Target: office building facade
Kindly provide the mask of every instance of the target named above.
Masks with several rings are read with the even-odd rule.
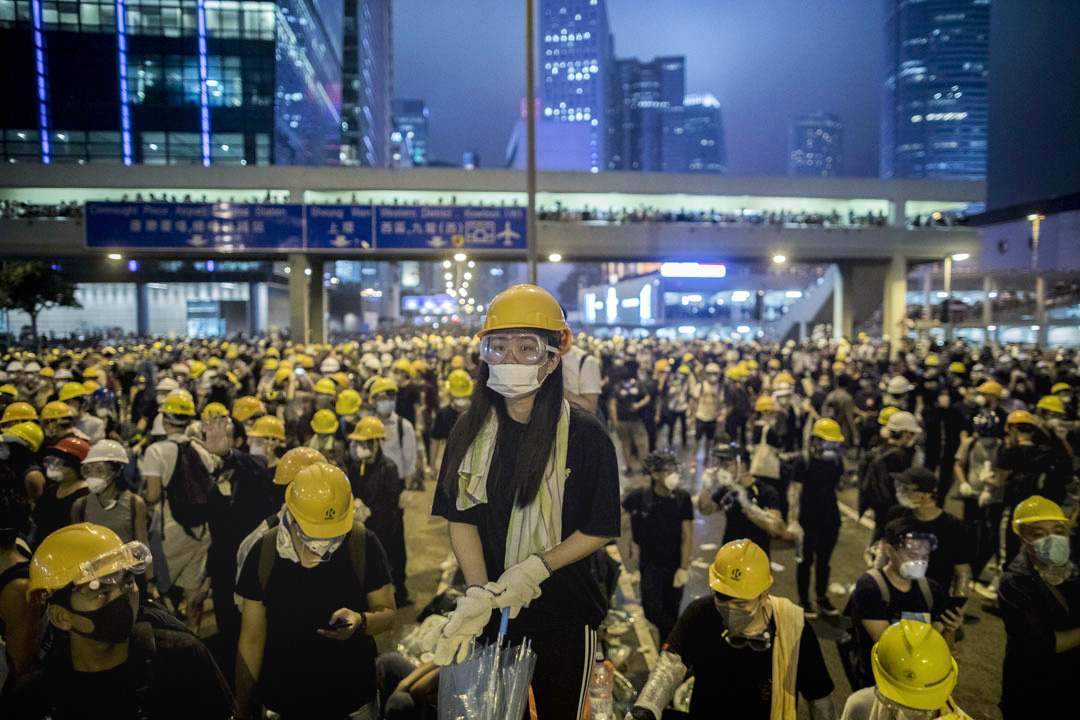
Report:
[[[615,91],[611,121],[615,131],[608,169],[632,171],[683,171],[686,164],[686,153],[683,124],[683,104],[685,93],[685,62],[682,56],[657,57],[648,63],[633,58],[615,60]]]
[[[394,131],[401,137],[394,137],[403,149],[400,154],[409,156],[407,161],[410,166],[425,166],[428,161],[428,122],[429,112],[425,102],[421,99],[396,98],[393,102],[393,111]]]
[[[586,128],[587,146],[577,150],[570,162],[575,169],[597,172],[604,167],[607,150],[608,130],[607,110],[611,100],[610,75],[611,41],[605,0],[542,0],[540,8],[539,40],[540,50],[539,82],[540,108],[538,123],[577,125]]]
[[[341,158],[342,164],[367,167],[387,167],[391,162],[391,135],[394,119],[392,113],[393,76],[392,13],[391,0],[344,0],[344,45],[342,69],[342,123]]]
[[[843,126],[838,116],[822,112],[796,117],[789,122],[788,131],[788,147],[787,172],[789,177],[827,177],[843,175]]]
[[[987,163],[990,0],[887,0],[885,33],[886,71],[883,89],[880,171],[883,178],[926,178],[984,180]]]
[[[273,2],[222,0],[115,0],[111,2],[32,0],[0,1],[0,55],[5,65],[0,121],[3,159],[10,162],[235,165],[258,164],[324,165],[338,163],[340,142],[342,4],[321,0],[280,0]]]
[[[684,99],[682,112],[683,142],[685,146],[686,163],[683,171],[694,173],[724,173],[726,169],[726,147],[720,103],[712,94],[688,94]]]

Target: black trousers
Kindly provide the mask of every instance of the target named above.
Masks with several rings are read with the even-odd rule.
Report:
[[[814,524],[803,524],[804,533],[803,544],[803,559],[797,566],[797,588],[800,601],[805,604],[809,599],[809,592],[811,568],[815,566],[815,584],[816,598],[826,598],[830,575],[830,560],[838,540],[839,524],[831,524],[819,526]]]
[[[661,646],[666,640],[678,618],[683,595],[683,588],[672,587],[676,568],[666,568],[642,561],[639,565],[641,576],[640,583],[643,611],[647,620],[658,627]]]
[[[658,429],[662,434],[664,427],[668,428],[667,444],[670,448],[674,443],[676,432],[676,422],[680,423],[681,439],[681,446],[685,448],[687,444],[687,420],[686,411],[680,412],[666,411],[661,411],[660,423]]]
[[[407,556],[404,531],[403,512],[399,510],[381,518],[377,523],[371,523],[369,518],[368,528],[376,535],[383,547],[390,565],[391,576],[395,589],[395,600],[402,600],[407,596],[406,583],[406,572]]]

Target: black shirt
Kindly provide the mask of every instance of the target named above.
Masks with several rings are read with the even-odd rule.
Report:
[[[671,495],[665,497],[657,494],[652,488],[639,488],[630,492],[622,502],[623,508],[630,514],[633,539],[640,548],[642,562],[670,569],[681,568],[682,522],[693,520],[693,508],[689,493],[677,487]]]
[[[41,495],[36,501],[32,514],[32,518],[35,525],[34,538],[34,547],[55,531],[72,524],[72,507],[77,500],[89,495],[89,491],[86,485],[62,497],[57,496],[61,483],[49,481],[46,485]]]
[[[826,527],[839,526],[841,521],[836,495],[836,488],[843,475],[843,467],[839,459],[834,460],[802,457],[794,463],[792,481],[802,484],[799,519],[802,527]]]
[[[644,418],[647,405],[637,409],[633,407],[649,396],[648,388],[635,377],[631,377],[617,384],[615,395],[617,407],[618,420],[627,422],[639,420]]]
[[[373,638],[357,631],[347,640],[341,641],[322,636],[316,631],[327,626],[333,613],[343,607],[359,612],[368,610],[367,595],[391,583],[389,566],[381,544],[371,531],[367,529],[364,587],[360,585],[350,558],[348,537],[327,561],[309,569],[280,557],[276,559],[264,593],[259,581],[258,568],[262,543],[275,541],[278,530],[275,526],[251,547],[237,582],[236,591],[241,597],[262,602],[266,609],[266,641],[259,683],[263,703],[275,712],[302,717],[343,717],[376,698],[375,669],[376,646]]]
[[[750,720],[765,720],[770,717],[772,686],[772,651],[756,651],[749,648],[734,649],[722,637],[726,629],[711,595],[694,600],[680,616],[668,639],[666,649],[678,655],[693,673],[695,680],[689,715],[693,719],[712,719],[720,716]],[[796,683],[797,693],[807,700],[816,700],[830,695],[834,687],[823,658],[818,640],[809,623],[804,623],[800,641]]]
[[[914,510],[898,505],[887,514],[884,524],[877,526],[882,528],[894,519],[903,518],[908,520],[912,532],[936,535],[937,541],[937,549],[930,553],[926,576],[936,581],[947,591],[951,588],[956,565],[970,563],[974,554],[973,539],[969,530],[960,519],[946,512],[942,512],[936,519],[926,522],[921,521],[916,518]],[[875,539],[880,536],[880,532],[875,531]]]
[[[746,517],[738,501],[735,501],[726,511],[726,524],[724,538],[724,543],[744,538],[750,539],[768,554],[770,552],[771,540],[767,531],[759,527]],[[752,484],[745,489],[751,502],[765,510],[780,509],[780,494],[769,484],[756,479]],[[732,486],[720,486],[713,493],[713,500],[723,509],[725,496],[736,491]]]
[[[1006,484],[1004,502],[1007,507],[1013,507],[1032,495],[1038,494],[1056,503],[1062,503],[1065,497],[1065,489],[1068,482],[1071,469],[1068,458],[1053,450],[1049,445],[1039,443],[1031,445],[1004,445],[999,452],[998,465],[1000,470],[1011,471]]]
[[[398,416],[408,420],[415,428],[416,422],[416,406],[421,400],[421,388],[414,384],[410,384],[402,386],[398,390],[396,400],[395,410]]]
[[[621,527],[618,468],[613,444],[595,416],[579,409],[571,409],[568,432],[567,467],[569,474],[566,480],[562,505],[562,540],[568,539],[576,530],[594,537],[618,537]],[[488,502],[460,512],[455,502],[440,489],[435,493],[432,514],[450,521],[475,525],[479,531],[489,581],[498,579],[505,569],[506,539],[518,485],[515,470],[525,426],[502,414],[499,420],[498,438],[487,481]],[[608,601],[592,574],[589,557],[554,572],[541,586],[542,594],[510,624],[519,633],[586,624],[596,629],[607,613]],[[443,476],[451,470],[445,462],[441,471]],[[440,477],[439,488],[445,487],[445,477]]]
[[[431,432],[431,439],[445,440],[449,438],[450,432],[459,417],[463,414],[456,411],[451,404],[442,408],[437,411]]]

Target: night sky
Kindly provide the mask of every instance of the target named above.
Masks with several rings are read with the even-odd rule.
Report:
[[[688,92],[710,92],[719,99],[723,111],[730,174],[781,175],[786,173],[786,124],[791,115],[822,110],[838,114],[843,120],[846,175],[876,176],[883,37],[883,1],[877,0],[608,0],[608,13],[617,56],[649,59],[658,55],[685,55]],[[478,150],[483,167],[502,167],[507,138],[519,115],[524,94],[524,2],[511,0],[394,0],[395,96],[425,98],[430,109],[430,156],[460,164],[463,150]]]

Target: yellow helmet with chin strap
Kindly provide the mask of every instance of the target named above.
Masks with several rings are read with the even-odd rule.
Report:
[[[302,532],[310,537],[322,539],[338,537],[347,533],[352,527],[355,510],[351,486],[344,472],[338,468],[325,462],[317,462],[306,466],[298,472],[286,491],[286,506]]]
[[[348,434],[348,439],[361,441],[373,439],[384,439],[386,435],[385,427],[381,421],[375,416],[369,416],[361,419],[357,424],[352,433]]]
[[[321,409],[314,414],[310,422],[310,426],[313,431],[318,434],[323,435],[333,434],[338,430],[339,422],[334,412],[328,409]]]
[[[559,334],[558,350],[560,354],[566,353],[570,348],[572,336],[561,307],[555,298],[547,291],[535,285],[519,284],[505,290],[494,297],[488,305],[483,328],[477,335],[478,339],[493,331],[514,328],[536,329],[555,332]]]
[[[815,422],[812,431],[812,436],[831,442],[844,442],[845,439],[836,420],[829,418],[821,418]]]
[[[457,398],[470,396],[474,388],[474,384],[470,375],[464,369],[456,369],[450,373],[447,381],[447,385],[451,396]]]
[[[351,415],[358,412],[361,400],[359,393],[350,387],[341,391],[337,398],[335,406],[335,410],[338,415]]]

